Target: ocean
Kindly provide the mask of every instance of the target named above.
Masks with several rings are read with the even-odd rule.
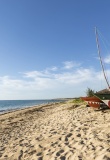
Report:
[[[2,114],[2,113],[10,111],[15,110],[26,108],[37,105],[45,104],[50,103],[57,102],[61,102],[61,100],[54,99],[52,100],[0,100],[0,114]]]

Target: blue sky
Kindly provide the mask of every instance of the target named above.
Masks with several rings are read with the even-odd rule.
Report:
[[[84,96],[88,87],[96,91],[100,90],[107,87],[102,74],[100,64],[98,57],[95,36],[94,27],[97,26],[99,30],[106,38],[109,43],[110,41],[110,24],[109,20],[110,10],[110,1],[108,0],[71,0],[18,0],[1,0],[0,3],[0,99],[35,99],[60,98]],[[106,52],[102,53],[104,62],[107,66],[107,75],[109,79],[110,72],[109,68],[110,60],[109,48]]]

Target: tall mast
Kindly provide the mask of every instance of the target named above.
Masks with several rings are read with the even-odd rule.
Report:
[[[104,76],[105,79],[108,87],[110,90],[110,86],[107,78],[105,73],[103,64],[100,52],[100,46],[99,45],[98,34],[96,26],[95,29],[96,41],[97,45],[98,53],[100,60],[101,65]]]

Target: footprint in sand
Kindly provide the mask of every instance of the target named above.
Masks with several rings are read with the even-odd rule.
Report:
[[[62,149],[56,153],[57,158],[59,156],[61,156],[59,155],[65,151]]]

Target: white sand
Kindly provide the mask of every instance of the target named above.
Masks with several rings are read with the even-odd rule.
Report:
[[[39,108],[35,107],[14,112],[2,115],[0,115],[0,160],[109,160],[110,158],[110,110],[105,110],[105,112],[100,111],[96,112],[91,108],[87,108],[83,105],[80,106],[74,109],[73,104],[71,103],[64,104],[55,104],[50,106],[40,107]]]

